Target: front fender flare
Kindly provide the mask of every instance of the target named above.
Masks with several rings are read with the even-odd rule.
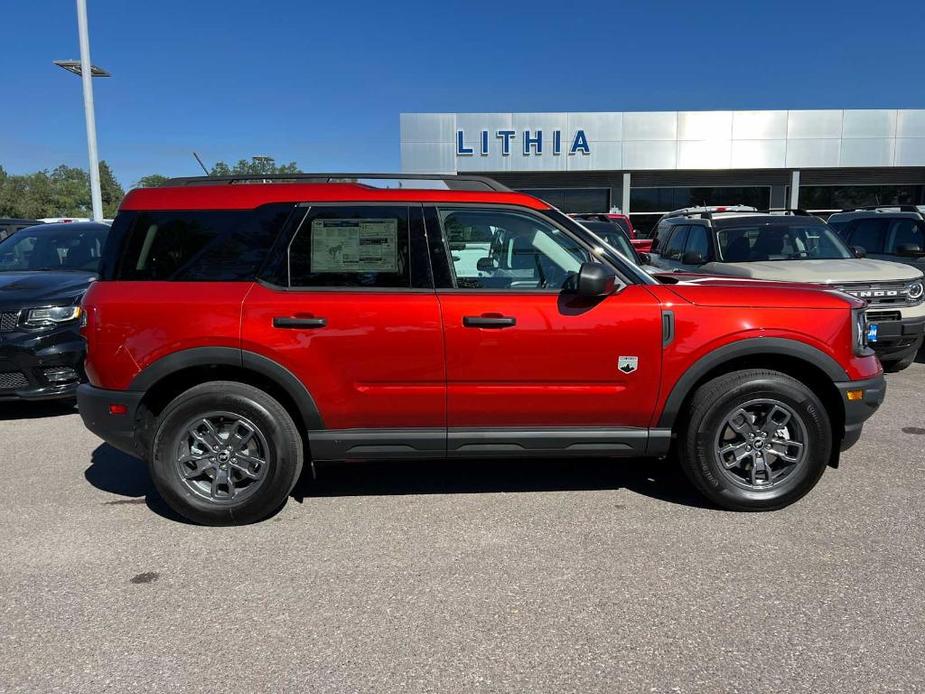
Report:
[[[805,343],[785,338],[755,337],[745,339],[725,345],[703,356],[687,369],[677,381],[666,400],[657,424],[659,428],[672,428],[683,403],[694,387],[707,373],[727,362],[744,357],[763,355],[771,356],[776,355],[794,358],[807,363],[821,370],[834,382],[849,381],[848,375],[835,359],[818,349]]]

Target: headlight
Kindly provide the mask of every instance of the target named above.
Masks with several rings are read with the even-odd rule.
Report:
[[[925,287],[922,280],[911,283],[911,284],[907,286],[907,298],[910,303],[919,303],[922,299],[925,292]]]
[[[866,318],[865,309],[853,309],[853,321],[852,332],[854,353],[858,356],[867,356],[874,353],[869,346],[869,341],[868,323]]]
[[[43,327],[75,320],[79,318],[81,314],[81,308],[78,306],[61,306],[57,307],[52,307],[32,309],[28,311],[25,325],[32,327]]]

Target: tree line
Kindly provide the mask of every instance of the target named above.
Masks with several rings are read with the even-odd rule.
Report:
[[[51,217],[90,217],[92,213],[89,177],[88,172],[80,168],[61,165],[53,169],[18,175],[8,174],[0,164],[0,217],[9,217],[31,219]],[[296,173],[300,170],[295,162],[278,165],[272,157],[255,157],[249,160],[243,159],[231,165],[221,161],[217,162],[210,171],[210,175],[222,176],[233,175],[263,175]],[[125,192],[114,176],[110,167],[105,161],[100,161],[101,192],[104,218],[114,217]],[[166,182],[169,177],[159,174],[151,174],[138,180],[132,187],[156,187]]]

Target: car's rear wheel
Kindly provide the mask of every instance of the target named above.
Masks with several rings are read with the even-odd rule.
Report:
[[[159,493],[175,511],[194,522],[211,525],[243,524],[263,519],[282,506],[298,478],[302,467],[302,442],[293,420],[279,402],[258,388],[237,382],[209,382],[191,388],[174,399],[164,410],[159,418],[150,458],[151,474]]]
[[[692,398],[688,423],[680,437],[679,450],[682,468],[695,487],[714,503],[731,510],[754,511],[778,509],[796,501],[813,488],[823,473],[830,457],[833,439],[829,417],[818,397],[806,386],[790,376],[777,371],[750,369],[722,375],[702,385]]]

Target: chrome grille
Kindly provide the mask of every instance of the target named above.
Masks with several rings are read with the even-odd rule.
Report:
[[[5,332],[12,331],[18,324],[20,312],[16,311],[17,312],[6,312],[0,313],[0,332]]]
[[[906,283],[900,282],[890,282],[888,283],[870,283],[842,285],[837,288],[856,297],[866,300],[872,306],[884,307],[893,306],[903,306],[908,305],[907,297],[908,289]]]
[[[20,372],[0,372],[0,390],[11,390],[23,388],[27,386],[28,382],[24,374]]]

